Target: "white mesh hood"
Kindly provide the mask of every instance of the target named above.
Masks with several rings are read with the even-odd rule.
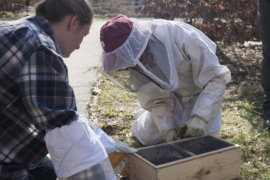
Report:
[[[126,90],[133,92],[138,92],[141,87],[151,82],[155,83],[158,87],[165,91],[170,91],[176,88],[178,84],[177,79],[175,75],[175,68],[173,60],[169,56],[167,48],[164,43],[155,36],[150,29],[146,28],[147,26],[139,24],[135,18],[133,21],[133,26],[130,34],[125,42],[119,47],[113,51],[107,53],[103,51],[101,59],[101,63],[98,69],[113,82]]]
[[[151,31],[143,26],[138,24],[136,19],[130,18],[133,22],[133,25],[132,30],[127,40],[119,47],[113,51],[107,53],[103,51],[101,59],[101,63],[99,69],[102,72],[108,72],[134,66],[139,63],[138,62],[140,57],[145,49],[151,35]]]

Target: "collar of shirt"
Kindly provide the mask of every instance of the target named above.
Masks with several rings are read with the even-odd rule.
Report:
[[[61,54],[60,48],[57,42],[53,31],[49,24],[48,20],[41,16],[29,16],[31,17],[27,17],[20,20],[22,21],[26,21],[25,20],[29,22],[32,22],[30,23],[29,23],[31,28],[35,29],[40,28],[40,31],[42,31],[52,39],[56,47],[56,49],[57,53]]]

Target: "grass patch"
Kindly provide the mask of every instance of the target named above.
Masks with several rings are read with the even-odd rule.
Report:
[[[98,104],[100,105],[96,106],[96,111],[102,112],[105,116],[110,118],[113,117],[118,117],[129,118],[133,117],[133,114],[134,108],[129,106],[131,104],[135,104],[133,103],[137,101],[135,93],[131,93],[120,89],[110,82],[108,83],[102,83],[101,87],[100,87],[102,90],[99,95]],[[101,76],[104,79],[101,81],[107,81],[105,77]]]
[[[241,157],[242,161],[241,168],[241,178],[244,179],[262,179],[260,180],[270,179],[270,134],[268,130],[263,129],[262,124],[262,110],[263,94],[261,84],[254,82],[243,85],[238,86],[237,84],[232,83],[228,85],[227,90],[224,96],[222,111],[222,124],[220,134],[220,138],[221,138],[241,146]]]

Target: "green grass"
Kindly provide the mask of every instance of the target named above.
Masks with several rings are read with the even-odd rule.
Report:
[[[220,138],[224,139],[233,143],[240,145],[241,149],[241,178],[246,180],[247,179],[253,179],[260,180],[270,179],[270,134],[268,130],[263,129],[262,124],[263,120],[261,116],[262,112],[262,108],[263,96],[262,89],[259,83],[251,83],[244,86],[237,87],[233,84],[229,84],[226,92],[224,96],[222,111],[222,124],[220,134]]]
[[[129,118],[133,116],[133,108],[129,106],[131,104],[135,102],[136,102],[136,96],[134,93],[130,93],[120,89],[110,82],[111,83],[106,83],[102,88],[101,95],[100,93],[98,101],[99,105],[94,109],[97,111],[102,111],[105,116],[108,117],[113,117],[120,116],[126,118],[130,117]]]

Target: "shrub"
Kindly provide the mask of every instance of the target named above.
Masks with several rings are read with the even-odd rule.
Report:
[[[147,12],[155,18],[160,18],[164,19],[173,20],[176,18],[180,18],[184,19],[188,23],[194,25],[200,29],[213,40],[222,40],[224,44],[229,44],[232,42],[238,42],[242,43],[245,41],[251,40],[258,39],[257,20],[257,1],[251,0],[142,0],[143,7],[141,11]]]

